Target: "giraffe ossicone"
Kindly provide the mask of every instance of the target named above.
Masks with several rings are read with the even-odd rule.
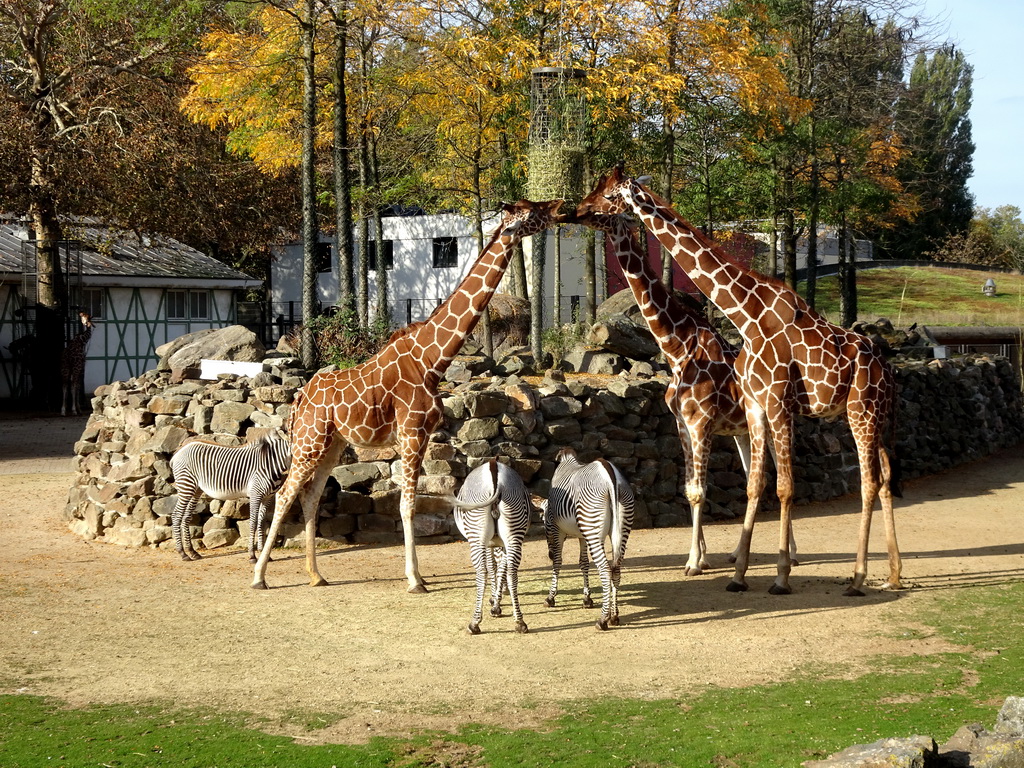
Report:
[[[889,564],[888,588],[901,589],[901,562],[895,531],[892,497],[899,494],[898,467],[891,461],[886,443],[893,441],[896,395],[895,373],[881,351],[866,337],[826,321],[788,286],[730,262],[713,242],[683,218],[668,203],[617,167],[587,197],[590,213],[632,212],[672,255],[702,293],[724,313],[740,332],[744,342],[735,362],[751,443],[747,490],[748,500],[730,591],[745,591],[751,534],[764,485],[766,447],[769,439],[774,448],[780,509],[779,559],[772,594],[790,593],[793,478],[792,455],[795,416],[830,417],[845,414],[857,446],[862,494],[861,521],[853,579],[845,595],[861,595],[867,571],[867,549],[875,497],[880,499],[885,525]]]
[[[454,292],[425,320],[396,331],[383,349],[361,365],[346,370],[317,373],[296,395],[290,418],[292,461],[288,476],[279,493],[273,521],[254,571],[253,588],[266,589],[265,574],[274,540],[293,502],[298,498],[303,510],[307,571],[312,586],[326,585],[316,566],[315,539],[318,505],[327,479],[346,446],[376,446],[397,443],[401,461],[401,512],[406,560],[405,570],[409,592],[427,592],[425,583],[419,571],[413,525],[417,481],[430,435],[440,423],[442,412],[438,390],[441,378],[484,312],[505,271],[515,243],[561,220],[561,200],[541,202],[521,201],[503,206],[498,227]]]

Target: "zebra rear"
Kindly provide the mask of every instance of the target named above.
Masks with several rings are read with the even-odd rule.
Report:
[[[587,553],[598,568],[603,590],[601,615],[595,626],[603,631],[610,624],[619,625],[618,594],[622,564],[633,522],[634,508],[634,494],[621,472],[607,460],[599,459],[585,465],[579,464],[574,450],[566,448],[559,452],[551,489],[544,511],[544,521],[550,558],[553,565],[552,583],[546,603],[550,608],[554,606],[565,538],[581,538],[580,565],[584,583],[584,605],[591,608]],[[612,557],[609,563],[604,542],[610,536]]]
[[[201,493],[219,500],[248,499],[250,505],[248,550],[251,561],[255,561],[257,542],[260,549],[264,546],[263,521],[269,496],[278,490],[283,482],[291,460],[290,442],[274,433],[268,433],[258,439],[240,446],[226,446],[202,440],[186,443],[176,451],[171,460],[172,480],[179,492],[172,518],[172,528],[176,550],[184,561],[202,559],[192,546],[188,522]]]
[[[452,499],[456,524],[469,543],[471,560],[476,574],[476,599],[474,613],[468,628],[470,634],[479,634],[484,594],[488,573],[491,581],[491,616],[502,616],[501,599],[507,582],[517,632],[524,633],[529,631],[522,614],[518,594],[518,570],[521,562],[523,542],[529,526],[531,507],[529,494],[522,479],[514,470],[493,458],[472,471],[467,477],[456,499]]]

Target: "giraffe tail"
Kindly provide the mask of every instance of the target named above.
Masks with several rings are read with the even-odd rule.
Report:
[[[894,405],[888,420],[888,428],[885,443],[880,450],[885,452],[889,467],[888,483],[890,492],[894,497],[903,498],[902,483],[902,464],[897,449],[897,431],[896,427],[897,415],[897,409]]]

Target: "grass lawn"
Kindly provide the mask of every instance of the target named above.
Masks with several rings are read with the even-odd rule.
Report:
[[[907,327],[913,323],[936,325],[985,325],[989,326],[1024,325],[1024,276],[972,270],[931,267],[901,267],[894,269],[877,269],[861,271],[857,274],[859,315],[862,320],[873,321],[880,317],[887,317],[898,327]],[[834,321],[839,317],[838,279],[833,276],[818,280],[816,307]],[[989,276],[996,281],[998,295],[991,297],[982,295],[982,287]],[[804,284],[799,291],[804,295]]]
[[[842,666],[803,670],[795,679],[778,685],[712,689],[689,701],[609,699],[579,702],[565,715],[542,730],[469,726],[454,734],[425,734],[410,740],[379,739],[362,746],[304,745],[259,731],[259,722],[242,713],[223,714],[174,710],[173,704],[139,708],[122,706],[70,709],[58,702],[20,695],[0,696],[0,767],[17,768],[100,766],[206,768],[389,766],[440,767],[505,766],[722,766],[779,768],[822,757],[851,745],[890,736],[929,735],[941,743],[963,724],[978,722],[990,728],[1005,696],[1022,694],[1024,675],[1024,583],[956,590],[937,599],[925,615],[906,616],[907,626],[892,626],[895,636],[933,636],[949,642],[950,652],[880,660],[872,673],[854,677]]]

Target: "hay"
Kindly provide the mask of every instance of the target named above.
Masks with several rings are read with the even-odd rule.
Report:
[[[582,147],[553,144],[531,145],[528,150],[528,198],[535,201],[562,199],[577,204],[583,197],[584,151]]]

